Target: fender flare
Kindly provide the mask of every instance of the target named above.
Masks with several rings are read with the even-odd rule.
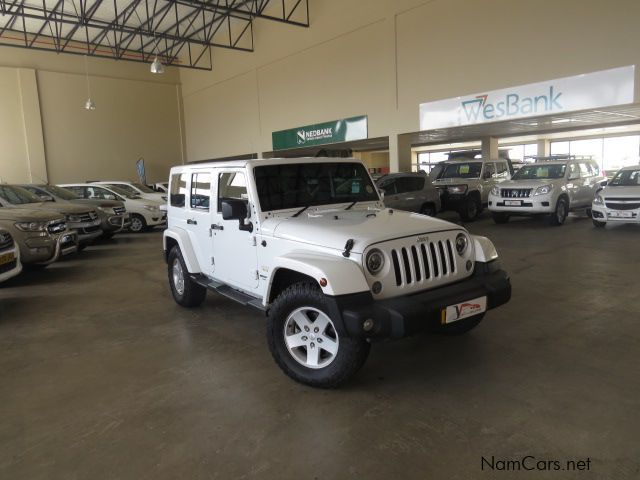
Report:
[[[294,251],[274,258],[268,282],[268,286],[264,298],[269,300],[274,280],[279,270],[286,269],[306,275],[318,282],[322,278],[327,280],[327,285],[323,287],[319,284],[323,293],[330,296],[343,295],[370,291],[364,273],[358,263],[352,260],[336,255]]]
[[[474,243],[475,259],[476,262],[482,262],[487,263],[497,259],[498,255],[497,251],[493,243],[486,237],[474,235],[471,235]]]
[[[163,248],[165,251],[165,257],[169,253],[167,250],[168,239],[171,239],[177,243],[179,247],[189,273],[201,273],[201,269],[198,262],[195,252],[189,240],[189,235],[185,230],[178,228],[173,228],[171,229],[166,229],[163,233]]]

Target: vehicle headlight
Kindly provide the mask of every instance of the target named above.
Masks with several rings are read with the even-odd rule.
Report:
[[[366,255],[366,262],[367,270],[373,275],[380,273],[385,263],[385,258],[383,252],[378,249],[373,249]]]
[[[145,210],[155,211],[159,211],[159,207],[154,205],[144,205],[143,208],[147,209]]]
[[[553,187],[552,183],[548,185],[545,185],[538,187],[535,191],[534,195],[544,195],[550,193]]]
[[[599,205],[604,205],[604,200],[602,196],[600,195],[596,195],[593,201],[594,204]]]
[[[494,186],[491,190],[491,192],[490,193],[495,196],[499,196],[500,194],[500,188],[498,186]]]
[[[447,187],[448,192],[454,194],[465,194],[468,188],[467,185],[452,185]]]
[[[459,233],[456,237],[456,239],[455,244],[457,253],[461,256],[467,251],[469,244],[469,240],[467,236],[463,233]]]
[[[15,226],[18,230],[26,232],[29,231],[35,232],[38,231],[44,231],[47,226],[47,222],[20,222],[16,223],[15,222]]]

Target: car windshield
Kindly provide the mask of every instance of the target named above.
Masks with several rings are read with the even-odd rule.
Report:
[[[0,185],[0,197],[6,201],[11,204],[16,205],[35,203],[41,203],[42,201],[39,197],[23,188],[14,186],[4,185]]]
[[[112,185],[109,185],[109,189],[115,193],[119,195],[128,199],[139,199],[140,197],[139,193],[129,187],[131,189],[133,193],[127,190],[120,188],[120,185],[116,186]]]
[[[156,193],[152,189],[140,183],[131,183],[131,185],[132,185],[140,191],[144,193]]]
[[[527,165],[522,167],[513,175],[512,179],[515,180],[550,179],[558,179],[564,177],[566,169],[566,164],[545,164],[543,165]]]
[[[442,172],[438,178],[479,178],[482,168],[482,162],[455,162],[446,164]]]
[[[612,186],[640,186],[640,168],[635,170],[622,170],[617,173],[608,185]]]
[[[38,187],[53,196],[60,198],[64,200],[77,200],[81,198],[70,190],[53,185],[47,185]]]
[[[118,189],[120,191],[127,192],[128,195],[137,196],[141,195],[140,194],[137,190],[130,185],[126,184],[108,184],[107,186],[110,188],[114,189]]]
[[[313,163],[285,164],[261,166],[255,167],[254,172],[261,209],[267,211],[341,203],[379,200],[377,192],[364,166],[359,163],[335,163],[319,162]]]

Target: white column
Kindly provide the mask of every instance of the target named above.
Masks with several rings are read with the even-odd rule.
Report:
[[[498,139],[494,137],[484,137],[482,140],[482,158],[486,160],[497,160],[499,155]]]
[[[44,183],[48,182],[48,176],[45,155],[45,149],[38,90],[37,86],[36,71],[32,69],[17,68],[23,124],[26,146],[27,159],[30,181],[36,183]]]
[[[540,156],[549,156],[551,153],[551,141],[548,139],[541,139],[543,140],[538,140],[537,144],[538,148],[538,152],[537,155]]]

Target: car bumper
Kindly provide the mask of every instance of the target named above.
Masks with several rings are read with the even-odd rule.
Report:
[[[147,223],[147,226],[151,227],[158,226],[166,225],[167,221],[167,216],[166,212],[160,212],[159,214],[155,214],[155,212],[153,215],[145,216],[145,219]]]
[[[20,261],[20,254],[18,246],[14,244],[12,248],[0,251],[0,268],[0,283],[10,279],[21,273],[22,269],[22,265]]]
[[[487,296],[487,310],[493,309],[508,302],[511,297],[511,286],[508,274],[500,268],[498,261],[487,263],[476,263],[476,269],[472,276],[460,282],[420,293],[384,300],[374,301],[370,292],[334,297],[332,304],[333,316],[342,320],[340,327],[343,333],[348,336],[374,338],[402,338],[441,324],[442,310],[449,306],[481,297]],[[373,320],[373,328],[365,329],[364,324],[368,320]]]
[[[505,198],[490,196],[488,203],[488,209],[492,212],[527,215],[544,214],[551,213],[555,211],[556,202],[550,196],[542,196],[514,199]],[[521,202],[521,205],[506,205],[505,202]]]
[[[131,225],[131,222],[129,214],[123,215],[114,215],[110,216],[102,223],[102,227],[103,231],[110,233],[117,233],[127,228]]]
[[[64,256],[77,252],[78,237],[75,231],[61,233],[59,236],[36,237],[28,238],[20,246],[21,260],[23,264],[49,264],[54,262],[62,256]]]
[[[610,209],[604,206],[592,204],[592,217],[595,221],[618,223],[640,223],[640,209],[630,210],[616,210]],[[621,215],[631,215],[624,217]]]
[[[95,221],[79,223],[68,223],[67,225],[69,229],[76,231],[79,243],[84,245],[93,242],[94,240],[102,235],[101,220],[97,218]]]

